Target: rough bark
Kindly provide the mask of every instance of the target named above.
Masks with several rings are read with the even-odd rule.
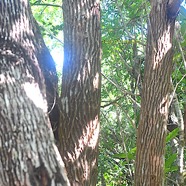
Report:
[[[170,5],[168,0],[151,0],[151,11],[149,17],[148,30],[146,52],[146,56],[144,78],[142,94],[141,109],[137,140],[137,152],[136,156],[135,179],[135,186],[158,186],[163,185],[164,169],[164,157],[165,147],[166,127],[168,116],[168,101],[170,86],[170,80],[172,69],[172,62],[173,52],[172,47],[173,43],[172,41],[174,29],[175,19],[179,10],[178,11],[181,1],[171,1]],[[175,8],[177,9],[172,8],[173,3]]]
[[[38,52],[41,48],[40,40],[37,36],[38,29],[37,31],[31,12],[29,4],[27,0],[1,0],[0,3],[0,125],[0,186],[30,186],[69,185],[65,172],[63,162],[54,143],[54,139],[47,113],[46,95],[43,75],[39,67],[38,56]]]
[[[61,119],[59,132],[60,142],[60,150],[64,160],[71,185],[90,186],[96,185],[97,177],[97,167],[98,145],[99,126],[100,98],[100,41],[100,9],[99,0],[78,0],[74,1],[64,0],[63,3],[64,27],[64,61],[62,83],[61,110]]]

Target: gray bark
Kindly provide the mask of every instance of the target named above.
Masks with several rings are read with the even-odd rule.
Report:
[[[47,113],[47,108],[44,78],[39,66],[38,58],[38,54],[41,50],[42,46],[37,37],[37,32],[38,32],[33,19],[28,1],[16,0],[1,0],[0,3],[0,127],[0,186],[38,186],[61,185],[65,186],[69,184],[66,176],[63,162],[54,143],[54,139]]]

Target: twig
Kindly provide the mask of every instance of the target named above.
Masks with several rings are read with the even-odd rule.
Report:
[[[165,178],[170,181],[176,185],[177,186],[179,186],[179,184],[173,180],[167,177]]]
[[[39,23],[37,24],[43,29],[50,35],[59,42],[63,45],[64,43],[54,35],[53,35],[51,31],[46,29],[44,26]]]
[[[169,102],[169,107],[172,102],[174,96],[177,88],[178,86],[181,82],[186,76],[186,74],[184,75],[183,76],[180,80],[179,82],[178,80],[178,82],[175,87],[175,89],[172,82],[172,79],[171,81],[172,87],[170,88],[174,88],[173,92],[171,94],[171,98]]]
[[[182,48],[180,42],[178,40],[179,51],[180,49],[181,54],[184,64],[185,70],[186,68],[186,62]]]
[[[140,104],[135,101],[131,96],[136,96],[136,95],[130,92],[125,90],[117,84],[107,77],[102,73],[101,73],[103,77],[109,81],[111,83],[123,93],[126,95],[130,95],[129,98],[133,103],[135,103],[140,109]]]
[[[116,99],[112,101],[111,101],[107,104],[101,106],[101,108],[104,108],[113,104],[120,100],[120,99],[124,97],[120,97]],[[103,101],[102,100],[102,102],[103,102]]]
[[[49,6],[53,7],[62,8],[62,5],[52,4],[45,3],[39,4],[38,5],[36,1],[35,3],[31,4],[31,6]]]

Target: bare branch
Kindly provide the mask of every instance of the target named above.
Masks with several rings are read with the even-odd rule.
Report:
[[[62,8],[62,5],[53,4],[45,3],[40,4],[34,3],[30,5],[33,6],[49,6],[53,7]]]
[[[136,94],[133,94],[133,93],[123,89],[123,88],[113,81],[107,77],[102,73],[101,73],[103,77],[109,81],[111,83],[117,88],[119,88],[117,89],[124,93],[124,95],[130,95],[129,98],[130,100],[138,106],[138,108],[140,108],[140,104],[135,101],[137,100],[135,100],[130,96],[136,96]]]
[[[110,101],[110,102],[106,104],[101,106],[101,108],[104,108],[108,106],[112,105],[116,103],[122,98],[124,97],[120,97],[112,101]]]

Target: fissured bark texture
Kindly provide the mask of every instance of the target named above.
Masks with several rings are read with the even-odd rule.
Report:
[[[64,0],[63,3],[64,29],[64,63],[62,77],[61,115],[61,119],[59,132],[60,144],[60,149],[67,171],[68,177],[72,186],[78,185],[81,186],[92,186],[96,185],[97,177],[98,140],[100,124],[99,125],[100,102],[100,94],[101,90],[100,85],[101,74],[100,69],[101,42],[100,25],[100,7],[99,0],[78,0],[74,1]]]
[[[38,36],[38,30],[35,25],[30,8],[28,0],[1,0],[0,3],[0,186],[40,186],[59,185],[64,186],[69,185],[65,171],[63,162],[55,145],[54,139],[47,112],[47,107],[43,74],[40,68],[38,59],[39,53],[42,49],[42,45]]]
[[[142,96],[140,121],[138,130],[137,143],[137,149],[135,173],[135,186],[159,186],[163,185],[164,169],[164,158],[165,146],[166,128],[168,116],[168,108],[170,85],[170,79],[172,70],[172,66],[173,50],[172,50],[175,19],[179,10],[179,7],[181,2],[177,0],[170,1],[166,0],[151,0],[151,11],[149,16],[148,25],[148,30],[146,52],[146,57],[144,77]]]

